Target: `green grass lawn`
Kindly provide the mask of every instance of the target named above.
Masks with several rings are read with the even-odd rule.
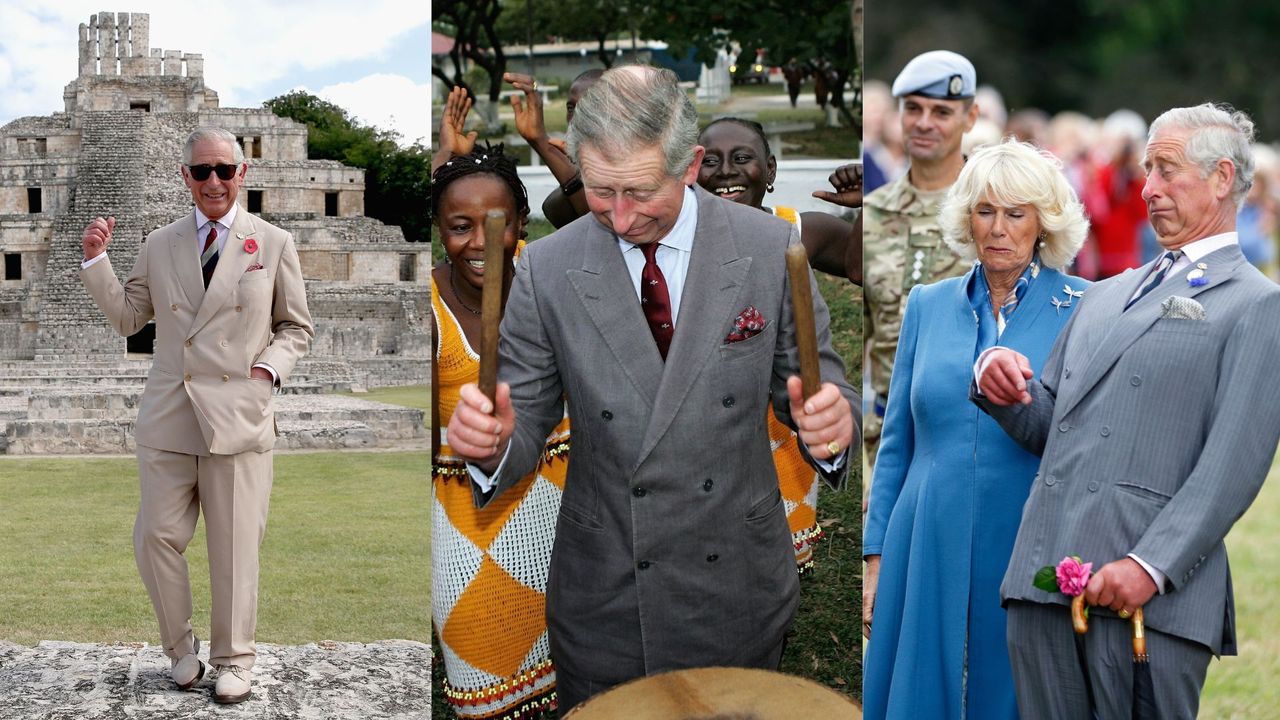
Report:
[[[392,404],[421,410],[427,413],[427,422],[430,422],[430,407],[431,393],[428,385],[417,385],[415,386],[403,386],[372,388],[365,392],[359,393],[338,393],[367,400]]]
[[[429,542],[427,454],[423,452],[348,452],[277,455],[268,526],[261,554],[258,641],[296,645],[326,639],[363,642],[397,638],[424,641],[429,637]],[[5,530],[0,556],[0,638],[25,644],[51,639],[88,642],[159,641],[154,615],[134,563],[131,536],[137,501],[136,461],[131,458],[5,459],[0,459],[0,524]],[[186,553],[191,570],[197,635],[208,638],[209,588],[203,521]]]
[[[1280,716],[1280,685],[1275,681],[1280,675],[1280,638],[1275,631],[1277,620],[1280,616],[1280,552],[1277,545],[1276,518],[1280,516],[1280,461],[1277,461],[1254,504],[1232,530],[1226,541],[1230,558],[1235,596],[1240,654],[1211,662],[1198,717],[1219,720],[1235,719],[1274,718]]]

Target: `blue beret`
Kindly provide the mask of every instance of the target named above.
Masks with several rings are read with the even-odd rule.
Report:
[[[974,97],[976,90],[976,72],[970,60],[954,52],[943,50],[924,52],[907,63],[892,85],[892,96],[899,97],[913,94],[938,99],[965,99]]]

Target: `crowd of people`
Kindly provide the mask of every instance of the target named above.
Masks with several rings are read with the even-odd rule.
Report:
[[[962,142],[966,154],[1010,136],[1051,152],[1062,164],[1073,189],[1085,205],[1091,224],[1090,235],[1072,266],[1073,273],[1091,280],[1102,279],[1151,261],[1161,250],[1147,218],[1141,194],[1143,179],[1141,160],[1147,134],[1147,120],[1129,109],[1118,109],[1104,117],[1093,118],[1077,111],[1063,111],[1053,115],[1037,108],[1021,108],[1009,113],[1000,92],[988,84],[974,90],[979,117]],[[1260,142],[1251,145],[1255,167],[1254,184],[1239,209],[1238,227],[1241,247],[1247,259],[1272,279],[1280,279],[1280,144]],[[898,105],[884,81],[870,79],[863,86],[866,192],[903,176],[909,159],[903,140]]]

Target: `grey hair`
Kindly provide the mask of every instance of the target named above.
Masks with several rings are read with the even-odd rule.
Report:
[[[1085,241],[1089,226],[1083,207],[1067,179],[1057,158],[1026,143],[1009,139],[1001,143],[983,147],[969,157],[956,181],[950,188],[940,206],[939,221],[946,242],[961,258],[972,260],[977,257],[970,218],[972,211],[984,199],[998,206],[1007,207],[1030,205],[1035,208],[1039,226],[1045,234],[1039,254],[1043,265],[1060,270],[1070,263]]]
[[[660,146],[664,156],[666,173],[677,178],[692,164],[698,133],[698,118],[696,108],[684,90],[679,87],[677,76],[668,69],[633,65],[610,69],[580,98],[566,136],[570,156],[580,165],[580,154],[583,146],[590,146],[596,151],[612,157],[623,157],[642,147]]]
[[[1229,160],[1236,170],[1231,195],[1232,201],[1238,208],[1252,186],[1254,171],[1253,153],[1251,145],[1255,135],[1254,123],[1246,113],[1236,110],[1228,104],[1205,103],[1197,106],[1170,109],[1155,119],[1150,126],[1148,141],[1163,129],[1178,129],[1190,131],[1185,150],[1188,159],[1200,167],[1202,176],[1207,178],[1221,159]]]
[[[211,126],[199,126],[186,139],[183,149],[182,158],[183,164],[190,165],[194,146],[199,142],[208,140],[228,143],[233,149],[233,159],[237,165],[244,164],[244,157],[243,150],[237,137],[230,132],[222,128]]]

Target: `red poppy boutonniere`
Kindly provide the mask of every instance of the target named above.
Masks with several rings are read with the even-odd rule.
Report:
[[[251,254],[255,253],[258,249],[258,246],[254,238],[249,238],[245,240],[243,248],[246,253]]]

